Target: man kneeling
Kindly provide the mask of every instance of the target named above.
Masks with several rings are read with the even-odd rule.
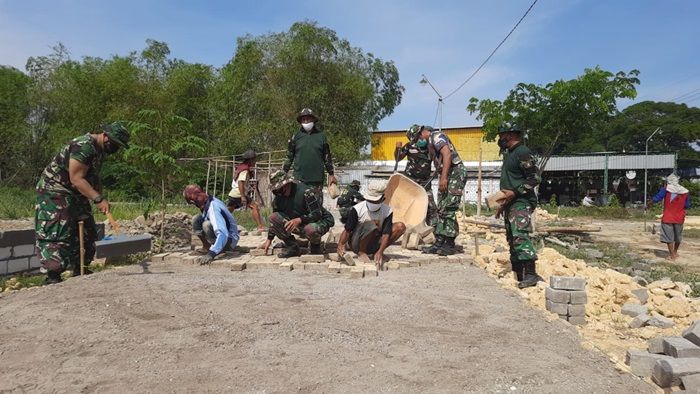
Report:
[[[352,207],[348,213],[347,220],[339,241],[337,251],[339,256],[343,255],[347,246],[364,261],[369,261],[369,254],[374,254],[374,260],[378,267],[382,267],[384,260],[384,252],[386,248],[404,234],[406,228],[403,222],[393,223],[393,213],[390,207],[384,203],[384,192],[386,188],[386,182],[380,181],[371,181],[368,187],[368,193],[364,196],[365,200]]]

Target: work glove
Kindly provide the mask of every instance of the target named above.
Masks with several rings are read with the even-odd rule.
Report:
[[[211,263],[214,259],[214,257],[209,254],[208,254],[198,258],[197,261],[199,264],[200,265],[207,265]]]

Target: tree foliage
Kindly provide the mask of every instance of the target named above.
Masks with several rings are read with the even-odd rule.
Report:
[[[638,70],[633,70],[627,73],[621,71],[615,74],[597,67],[592,69],[586,69],[583,75],[570,80],[560,80],[544,85],[528,83],[519,83],[511,90],[503,101],[496,100],[471,98],[467,110],[471,113],[477,113],[477,119],[483,120],[487,139],[492,140],[496,137],[498,125],[506,122],[517,124],[528,131],[528,144],[540,152],[542,156],[540,171],[544,170],[547,161],[552,154],[566,151],[572,141],[605,127],[617,113],[617,99],[637,97],[635,85],[639,85]]]

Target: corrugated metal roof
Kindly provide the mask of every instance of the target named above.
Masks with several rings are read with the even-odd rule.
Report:
[[[546,165],[545,171],[567,171],[590,170],[605,170],[606,155],[589,155],[587,156],[554,156],[550,158]],[[645,168],[645,155],[624,155],[612,154],[607,156],[608,166],[608,170],[633,170]],[[647,169],[673,169],[675,166],[675,154],[650,154],[646,157]]]

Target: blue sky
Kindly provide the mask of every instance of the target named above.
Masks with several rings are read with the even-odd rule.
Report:
[[[27,57],[48,54],[52,45],[61,42],[69,48],[73,57],[123,55],[143,48],[147,37],[168,42],[172,56],[191,62],[201,62],[220,67],[234,56],[236,37],[284,31],[295,21],[308,19],[330,28],[354,45],[383,59],[395,61],[406,90],[403,101],[393,114],[381,122],[380,129],[405,129],[413,123],[431,124],[435,121],[436,97],[429,87],[419,84],[423,72],[443,95],[457,87],[482,62],[529,6],[532,0],[446,1],[439,2],[402,0],[195,1],[133,0],[111,1],[46,0],[0,0],[0,63],[24,69]],[[479,124],[465,109],[469,97],[502,99],[517,82],[544,83],[562,78],[569,79],[596,65],[611,71],[641,70],[638,100],[669,101],[686,93],[700,89],[700,1],[605,0],[539,0],[530,14],[484,69],[468,84],[446,102],[443,111],[444,127]],[[700,94],[694,94],[687,101],[689,105],[700,106]]]

